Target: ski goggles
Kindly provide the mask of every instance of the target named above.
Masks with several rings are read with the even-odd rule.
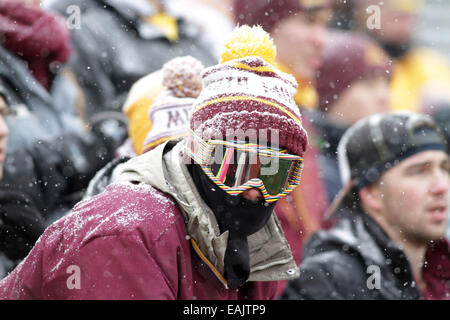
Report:
[[[266,202],[270,203],[278,200],[290,193],[295,187],[299,185],[303,166],[303,158],[296,155],[288,154],[286,150],[253,144],[243,141],[237,141],[209,140],[207,143],[191,131],[191,137],[186,149],[187,155],[200,165],[207,176],[219,187],[230,195],[238,195],[247,190],[253,188],[259,189],[264,197]]]

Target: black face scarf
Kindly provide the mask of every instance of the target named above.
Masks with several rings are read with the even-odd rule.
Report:
[[[249,252],[248,248],[247,237],[261,229],[265,225],[273,211],[275,203],[269,204],[263,199],[254,202],[246,199],[241,196],[233,196],[228,194],[217,186],[212,180],[208,178],[199,165],[195,164],[187,166],[199,193],[208,206],[212,209],[218,222],[221,233],[229,231],[228,242],[224,260],[225,268],[225,277],[230,288],[235,288],[244,284],[248,279],[250,272]]]

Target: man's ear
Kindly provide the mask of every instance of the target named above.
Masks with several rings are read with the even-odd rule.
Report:
[[[370,185],[363,188],[359,191],[359,196],[361,200],[363,207],[364,208],[369,211],[373,211],[377,212],[381,211],[382,207],[382,192],[381,192],[379,183],[374,183]]]

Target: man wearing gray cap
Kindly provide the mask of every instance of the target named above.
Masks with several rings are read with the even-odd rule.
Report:
[[[305,254],[301,266],[301,276],[290,284],[284,295],[285,299],[450,299],[450,252],[447,240],[444,238],[446,229],[450,182],[449,170],[450,164],[446,142],[430,117],[412,112],[378,114],[361,120],[347,130],[338,146],[339,165],[344,187],[330,209],[337,224],[328,231],[320,231],[313,235],[305,248]]]

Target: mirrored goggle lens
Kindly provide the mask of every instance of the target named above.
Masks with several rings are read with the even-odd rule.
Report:
[[[233,148],[224,147],[223,149],[217,148],[211,164],[211,172],[217,179],[225,185],[231,188],[235,188],[243,185],[251,179],[258,178],[262,180],[268,194],[272,195],[276,195],[284,191],[288,183],[293,181],[292,176],[296,166],[300,160],[285,159],[281,159],[277,157],[271,157],[260,155],[255,152],[247,151],[240,151]]]

